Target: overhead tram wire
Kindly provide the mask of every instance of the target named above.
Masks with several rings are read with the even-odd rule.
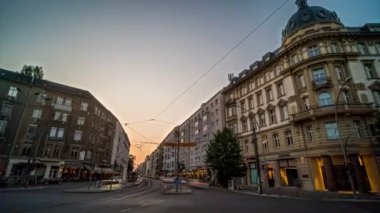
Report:
[[[164,108],[164,109],[159,112],[154,118],[155,119],[159,117],[162,114],[176,102],[193,87],[210,72],[220,63],[226,58],[236,49],[246,40],[254,33],[263,25],[274,15],[284,6],[290,1],[286,0],[278,7],[267,17],[258,25],[246,35],[235,45],[224,55],[214,64],[204,73],[182,92],[177,96],[167,105]]]
[[[149,122],[155,120],[153,119],[148,119],[150,120],[145,120],[133,122],[128,122],[124,124],[127,125],[136,124]]]
[[[133,122],[126,122],[125,124],[126,126],[131,125],[133,125],[143,123],[152,122],[156,122],[170,124],[177,124],[175,123],[170,121],[166,121],[154,119],[148,119],[150,120],[145,120]]]
[[[142,137],[150,142],[154,142],[152,140],[148,138],[138,131],[130,127],[131,126],[126,125],[126,127],[130,129]]]

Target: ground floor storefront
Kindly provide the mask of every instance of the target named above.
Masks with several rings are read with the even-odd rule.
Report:
[[[46,180],[56,180],[60,179],[62,174],[62,170],[64,162],[59,160],[51,159],[39,159],[35,160],[27,159],[18,159],[14,158],[10,160],[5,175],[7,182],[7,186],[12,186],[33,184],[37,184],[41,183]]]
[[[351,187],[348,174],[351,174],[356,191],[363,193],[373,192],[376,193],[380,192],[380,155],[351,154],[348,156],[349,160],[349,167],[346,166],[342,155],[337,154],[335,155],[330,155],[304,156],[300,155],[296,156],[287,155],[280,159],[276,159],[272,156],[268,156],[260,162],[261,182],[263,189],[287,187],[296,187],[303,190],[314,191],[351,191]],[[246,175],[242,180],[242,184],[259,187],[259,178],[254,157],[253,158],[246,161],[247,170]]]

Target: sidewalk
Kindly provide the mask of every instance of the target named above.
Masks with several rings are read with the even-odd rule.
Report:
[[[278,188],[272,188],[268,190],[264,190],[263,194],[258,193],[257,187],[249,186],[241,186],[241,189],[230,190],[228,189],[216,186],[212,186],[210,187],[207,183],[194,181],[189,181],[188,184],[191,187],[199,189],[220,189],[237,193],[245,194],[250,195],[267,197],[280,198],[298,199],[305,200],[317,200],[335,202],[365,202],[380,203],[380,194],[357,194],[357,198],[353,197],[352,193],[337,191],[339,192],[317,191],[305,191],[300,189],[296,187]]]
[[[338,192],[318,191],[308,191],[302,190],[296,187],[280,188],[272,188],[268,190],[264,190],[263,194],[258,193],[257,187],[247,186],[242,186],[243,189],[233,190],[234,192],[252,195],[261,196],[280,198],[302,199],[319,200],[323,201],[342,202],[371,202],[380,203],[380,194],[357,194],[357,198],[354,198],[352,193],[339,191]]]
[[[28,188],[22,187],[12,187],[4,188],[0,188],[0,193],[3,192],[21,191],[35,190],[44,189],[48,187],[46,186],[29,186]]]

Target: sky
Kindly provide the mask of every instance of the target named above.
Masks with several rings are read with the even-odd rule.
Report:
[[[24,64],[43,66],[45,74],[44,79],[83,89],[88,90],[114,114],[122,124],[131,123],[125,127],[131,142],[131,153],[137,156],[137,163],[142,162],[157,146],[153,144],[143,144],[140,150],[136,145],[143,141],[161,142],[174,126],[183,122],[205,102],[221,89],[228,84],[228,74],[232,72],[236,75],[265,54],[281,46],[281,33],[291,15],[298,11],[294,0],[290,0],[273,16],[251,36],[184,95],[166,110],[162,111],[181,93],[202,75],[245,36],[286,0],[54,0],[0,0],[0,68],[19,71]],[[380,23],[380,0],[309,0],[307,4],[321,6],[334,11],[346,26],[361,26],[367,23]],[[148,120],[153,118],[170,123],[153,121],[138,123],[133,122]]]

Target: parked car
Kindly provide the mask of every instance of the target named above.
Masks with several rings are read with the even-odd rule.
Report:
[[[58,177],[53,177],[55,178],[44,178],[39,182],[42,184],[61,184],[63,182],[62,178]]]

